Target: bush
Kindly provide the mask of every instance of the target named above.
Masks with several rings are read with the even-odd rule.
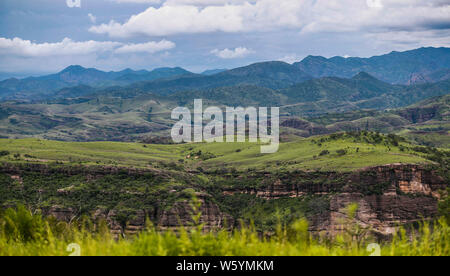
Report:
[[[267,233],[258,233],[254,228],[243,225],[234,231],[219,230],[210,232],[198,225],[178,229],[174,231],[159,232],[151,223],[147,223],[147,229],[138,235],[115,240],[108,232],[97,232],[85,231],[83,227],[75,226],[63,227],[58,230],[59,225],[50,220],[44,219],[39,215],[34,216],[23,207],[4,216],[3,220],[12,218],[12,231],[6,234],[5,227],[0,228],[0,255],[13,256],[66,256],[70,254],[67,250],[69,244],[75,243],[80,246],[82,256],[227,256],[367,256],[372,253],[367,250],[367,246],[375,240],[367,235],[368,231],[355,221],[357,205],[350,205],[343,214],[348,217],[343,221],[343,230],[337,236],[326,239],[321,239],[312,235],[308,231],[308,223],[306,219],[295,219],[287,225],[279,223],[270,234],[270,238],[263,238]],[[401,229],[395,233],[392,241],[380,244],[380,256],[446,256],[450,255],[449,242],[449,227],[445,220],[439,220],[432,224],[426,223],[421,223],[419,228],[408,231]],[[51,236],[55,232],[63,232],[64,236],[58,237]],[[129,219],[124,213],[123,224]],[[193,213],[199,205],[193,205]],[[41,232],[45,240],[36,234]]]
[[[343,149],[338,150],[336,151],[338,155],[339,156],[343,156],[347,154],[347,150]]]
[[[329,154],[331,153],[327,150],[322,151],[319,155],[320,156],[330,155]]]
[[[17,210],[11,209],[6,210],[2,218],[2,227],[1,231],[6,239],[11,241],[18,242],[22,242],[43,241],[47,236],[47,228],[45,223],[43,219],[40,215],[34,215],[22,205],[18,206]]]
[[[10,154],[10,152],[8,151],[0,151],[0,157],[6,156]]]
[[[441,199],[438,206],[439,215],[443,216],[446,219],[447,223],[450,223],[450,188],[446,188],[448,189],[444,192],[444,190],[441,194]]]

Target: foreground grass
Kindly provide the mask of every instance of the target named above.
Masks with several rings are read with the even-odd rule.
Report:
[[[73,254],[85,256],[368,256],[376,252],[367,249],[371,239],[359,240],[347,231],[333,239],[315,239],[307,231],[308,225],[306,221],[301,220],[288,227],[279,226],[275,234],[268,238],[261,238],[260,234],[251,228],[245,227],[234,232],[222,231],[214,233],[203,233],[201,224],[187,230],[181,227],[178,234],[171,232],[161,233],[151,226],[146,231],[135,237],[127,239],[113,239],[104,224],[94,230],[90,229],[88,224],[69,225],[49,219],[45,220],[39,216],[31,215],[25,208],[20,208],[17,212],[9,209],[2,218],[0,237],[0,256],[67,256]],[[411,232],[400,231],[394,236],[393,240],[380,246],[380,256],[450,256],[450,228],[445,220],[441,219],[431,226],[426,223],[421,226],[419,230]]]

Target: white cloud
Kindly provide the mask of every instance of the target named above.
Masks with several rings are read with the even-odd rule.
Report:
[[[122,23],[114,21],[91,27],[90,32],[123,38],[144,35],[152,37],[178,34],[224,32],[228,33],[251,32],[264,32],[285,29],[298,30],[300,34],[329,32],[362,32],[372,34],[384,33],[388,35],[394,30],[414,34],[420,31],[434,30],[430,33],[442,38],[443,30],[450,29],[450,1],[446,0],[293,0],[256,0],[250,1],[228,0],[168,0],[158,7],[150,7],[141,13],[131,16],[127,21]]]
[[[81,8],[81,0],[66,0],[66,3],[69,8]]]
[[[383,8],[383,5],[381,0],[367,0],[366,2],[368,7],[371,8]]]
[[[173,0],[164,3],[160,8],[150,7],[145,11],[130,18],[123,24],[113,21],[106,24],[91,27],[90,31],[94,33],[107,34],[113,37],[128,37],[140,35],[157,36],[162,36],[183,33],[196,33],[225,32],[230,33],[250,31],[260,31],[264,29],[273,29],[279,27],[301,27],[301,21],[295,14],[303,4],[301,0],[285,0],[281,1],[269,0],[263,0],[253,3],[241,1],[215,1]],[[218,5],[211,5],[202,6],[208,3],[213,3]]]
[[[84,55],[99,52],[110,51],[118,47],[123,44],[116,42],[101,42],[95,41],[75,42],[68,38],[63,39],[61,42],[51,43],[34,43],[28,40],[24,40],[20,38],[9,39],[5,38],[0,38],[0,55],[14,55],[26,57],[51,56],[72,55]]]
[[[409,50],[413,48],[424,47],[450,47],[450,30],[443,30],[439,31],[415,31],[411,32],[407,31],[395,31],[379,33],[369,34],[364,35],[368,40],[373,41],[374,46],[383,45],[383,44],[388,45],[394,46],[398,50]]]
[[[91,22],[94,24],[96,23],[96,18],[93,14],[89,13],[88,16]]]
[[[304,57],[305,56],[300,56],[296,54],[289,54],[277,60],[282,61],[290,64],[301,61]]]
[[[126,44],[119,42],[115,42],[107,41],[103,42],[97,41],[92,41],[76,42],[68,38],[63,39],[61,42],[51,43],[35,43],[28,40],[24,40],[20,38],[9,39],[0,37],[0,55],[2,56],[11,55],[21,57],[40,57],[63,56],[75,56],[97,54],[108,52],[120,54],[129,53],[154,53],[174,48],[175,44],[169,41],[163,40],[159,42],[151,42],[139,44]]]
[[[243,23],[238,13],[235,6],[218,7],[212,6],[201,9],[194,6],[164,6],[160,8],[149,7],[144,13],[133,16],[123,25],[114,21],[109,23],[91,27],[89,31],[100,34],[106,33],[113,37],[128,37],[142,34],[150,36],[161,36],[182,33],[203,33],[215,31],[232,32],[243,30]]]
[[[115,53],[121,54],[126,53],[148,53],[152,54],[158,52],[167,50],[175,48],[175,43],[165,40],[163,40],[159,42],[151,42],[139,44],[126,44],[115,50]]]
[[[216,49],[210,52],[220,58],[225,59],[229,59],[242,58],[252,53],[252,51],[244,47],[237,47],[239,48],[231,49],[231,50],[227,48],[223,50],[220,50]]]

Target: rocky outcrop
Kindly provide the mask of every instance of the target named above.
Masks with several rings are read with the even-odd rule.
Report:
[[[352,173],[315,173],[313,177],[304,172],[296,172],[284,174],[278,178],[274,178],[267,174],[263,177],[273,183],[266,184],[266,188],[241,190],[227,190],[224,194],[243,193],[252,194],[268,200],[289,197],[301,197],[315,195],[329,196],[330,202],[330,208],[328,213],[309,218],[312,232],[335,234],[341,229],[342,220],[345,216],[344,208],[352,203],[357,203],[359,207],[356,218],[361,225],[372,229],[376,233],[383,235],[390,235],[396,227],[436,217],[439,191],[445,189],[449,184],[433,170],[419,165],[394,164],[390,165],[368,168]]]
[[[219,186],[215,189],[227,197],[237,193],[250,194],[268,200],[283,198],[301,198],[315,196],[326,198],[330,206],[308,217],[311,231],[315,233],[335,234],[342,230],[342,221],[346,216],[344,208],[352,203],[358,203],[359,207],[356,218],[359,224],[382,236],[389,235],[399,226],[437,217],[437,206],[439,198],[439,191],[447,188],[449,183],[431,167],[418,165],[393,164],[382,166],[362,169],[358,171],[345,173],[331,172],[310,172],[300,171],[276,173],[262,172],[253,172],[245,174],[236,172],[231,174],[209,175],[212,179],[219,176],[220,181],[237,184],[231,187],[248,187],[246,188],[226,188]],[[233,218],[222,211],[211,196],[203,192],[196,194],[201,207],[194,212],[191,204],[182,197],[174,196],[177,200],[169,204],[165,202],[156,202],[152,210],[134,210],[130,213],[123,213],[123,210],[109,209],[89,210],[93,220],[105,219],[114,235],[129,235],[137,233],[145,228],[147,218],[161,230],[176,230],[180,226],[194,226],[193,215],[200,213],[199,223],[203,224],[205,232],[234,225],[237,218]],[[56,167],[30,164],[26,167],[0,166],[0,172],[6,173],[14,183],[22,183],[23,170],[50,175],[55,172],[70,175],[83,174],[87,180],[109,174],[118,174],[133,175],[146,173],[164,178],[167,172],[163,171],[106,167]],[[45,215],[53,216],[59,220],[69,222],[80,216],[79,207],[52,206],[41,211]],[[54,190],[55,196],[66,197],[73,193],[74,186]],[[145,192],[128,191],[139,197]],[[36,198],[46,191],[37,190]],[[195,191],[201,189],[197,184]]]
[[[201,214],[200,216],[199,223],[203,225],[204,232],[206,232],[233,226],[234,224],[234,219],[230,216],[221,212],[218,206],[211,202],[209,195],[201,194],[198,197],[200,208],[195,212],[191,203],[187,201],[178,202],[170,209],[164,212],[158,224],[161,229],[168,230],[172,230],[176,231],[180,226],[190,227],[195,225],[193,217],[197,213]]]
[[[325,232],[332,235],[340,232],[347,215],[344,208],[353,203],[357,203],[359,207],[355,218],[360,226],[367,228],[381,236],[386,236],[394,233],[395,229],[402,225],[411,224],[435,217],[437,214],[437,199],[425,196],[418,196],[414,197],[389,193],[381,195],[376,195],[366,196],[362,194],[354,193],[344,193],[331,197],[329,216],[318,225],[313,225],[312,231]]]
[[[414,124],[418,123],[422,123],[433,119],[439,114],[439,108],[437,107],[427,107],[425,108],[409,108],[398,111],[397,112],[398,115],[409,121]]]
[[[178,231],[181,226],[188,228],[196,226],[196,223],[193,219],[194,215],[201,214],[197,223],[202,225],[205,232],[214,231],[225,228],[231,228],[234,224],[234,219],[230,216],[220,211],[219,207],[211,201],[210,196],[205,194],[197,194],[199,207],[196,213],[193,209],[190,201],[179,201],[156,217],[152,217],[152,214],[146,210],[137,210],[125,218],[116,210],[111,210],[99,209],[92,212],[91,217],[94,222],[102,220],[107,222],[112,234],[117,237],[123,235],[125,236],[137,234],[145,229],[149,218],[152,224],[162,231]],[[77,209],[58,206],[53,206],[42,211],[44,216],[52,216],[58,220],[70,223],[80,215]]]
[[[289,118],[281,123],[280,127],[285,127],[292,128],[305,131],[307,135],[304,135],[309,137],[309,136],[325,134],[329,133],[328,129],[322,126],[311,123],[307,121],[296,118]]]

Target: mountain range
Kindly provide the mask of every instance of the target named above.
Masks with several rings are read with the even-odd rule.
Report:
[[[421,144],[450,147],[450,114],[448,98],[450,91],[450,65],[447,69],[449,48],[424,48],[403,53],[393,53],[383,56],[366,59],[352,58],[332,58],[308,57],[299,63],[291,64],[278,61],[257,63],[230,70],[218,70],[195,74],[181,68],[162,68],[151,71],[134,71],[129,69],[118,72],[107,72],[75,66],[71,66],[56,74],[34,78],[10,79],[0,82],[0,115],[0,138],[18,138],[35,137],[58,140],[79,141],[97,141],[101,140],[132,141],[151,136],[167,137],[174,122],[170,118],[171,110],[178,106],[192,107],[193,100],[199,98],[204,99],[204,105],[227,106],[280,106],[282,134],[285,138],[291,135],[306,137],[313,135],[356,130],[373,130],[404,135]]]
[[[334,57],[329,59],[318,56],[309,56],[297,63],[291,64],[275,61],[257,63],[231,70],[219,69],[206,71],[201,74],[194,74],[182,68],[161,68],[150,71],[143,70],[135,71],[128,69],[118,72],[105,72],[91,68],[84,68],[80,66],[70,66],[59,73],[45,76],[20,79],[12,78],[0,82],[0,100],[22,99],[21,100],[52,98],[59,90],[79,86],[89,86],[96,89],[103,89],[109,87],[123,87],[130,90],[138,89],[153,93],[167,95],[185,90],[197,90],[240,85],[255,85],[261,87],[273,89],[284,89],[299,83],[325,77],[351,78],[361,72],[365,72],[386,83],[408,85],[438,82],[450,78],[450,48],[422,48],[404,52],[394,52],[384,55],[367,58],[354,58]]]
[[[436,141],[427,142],[436,145],[449,145],[447,131],[450,130],[448,97],[443,101],[429,102],[428,98],[448,95],[450,90],[450,80],[418,85],[394,85],[381,81],[366,73],[360,73],[350,79],[331,77],[308,80],[285,88],[275,89],[249,84],[201,89],[181,90],[167,94],[157,90],[148,90],[137,88],[112,87],[100,90],[87,86],[65,88],[57,92],[58,97],[34,102],[24,101],[9,101],[0,103],[0,137],[16,138],[37,137],[48,139],[76,141],[97,141],[102,140],[127,141],[145,138],[149,136],[170,137],[169,132],[174,122],[170,118],[171,110],[179,105],[191,107],[195,98],[203,98],[205,106],[279,106],[284,133],[306,137],[313,135],[364,129],[398,133],[408,129],[408,133],[423,142],[431,135],[422,129],[433,129]],[[416,103],[423,100],[428,100],[425,105]],[[156,83],[172,83],[170,79]],[[423,132],[414,131],[409,130],[417,128]],[[425,128],[422,124],[431,124]]]
[[[52,97],[53,93],[61,89],[82,85],[97,88],[112,86],[124,86],[141,81],[149,81],[183,75],[191,73],[181,68],[159,68],[152,71],[148,71],[144,70],[136,71],[128,69],[118,72],[106,72],[91,68],[87,68],[77,65],[72,65],[58,73],[39,77],[30,77],[22,79],[12,78],[0,82],[0,99],[33,99],[47,97]]]
[[[392,52],[388,54],[369,58],[354,58],[334,57],[329,59],[318,56],[309,56],[300,62],[292,64],[316,78],[332,76],[347,78],[351,77],[360,72],[366,72],[383,81],[395,84],[411,84],[416,82],[416,80],[426,79],[426,76],[430,77],[436,72],[441,70],[450,68],[450,48],[435,48],[429,47],[403,52]]]

